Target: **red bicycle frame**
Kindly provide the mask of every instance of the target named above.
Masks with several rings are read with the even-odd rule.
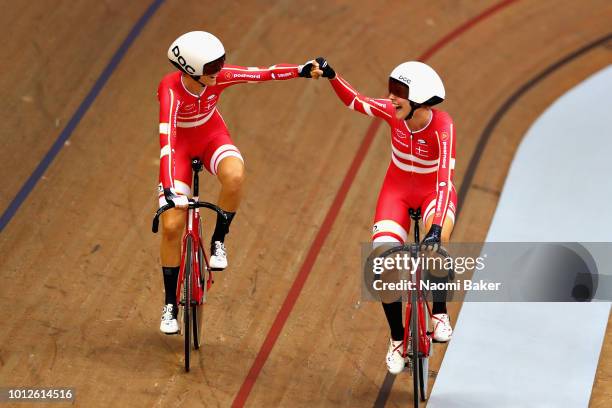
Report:
[[[181,299],[182,283],[184,279],[187,255],[187,240],[190,236],[192,244],[190,250],[192,263],[191,267],[192,289],[192,303],[194,300],[196,305],[202,304],[205,299],[205,295],[210,288],[213,282],[213,277],[209,267],[207,256],[203,249],[200,237],[201,229],[201,221],[199,208],[189,208],[186,214],[186,229],[182,241],[181,265],[178,279],[177,290],[177,299]],[[208,277],[204,283],[200,271],[209,270]],[[192,199],[197,202],[199,201],[197,196]],[[205,265],[205,269],[200,267]]]
[[[423,354],[419,357],[429,357],[431,344],[430,337],[426,327],[426,316],[431,316],[431,310],[429,305],[424,296],[420,287],[421,275],[421,269],[419,265],[414,275],[416,286],[416,294],[417,298],[416,302],[417,308],[417,314],[418,334],[417,332],[419,354]],[[408,337],[412,336],[414,342],[414,334],[410,333],[412,310],[412,302],[406,302],[404,342],[403,347],[403,355],[406,356],[407,352]],[[425,310],[427,310],[427,315],[425,314]]]

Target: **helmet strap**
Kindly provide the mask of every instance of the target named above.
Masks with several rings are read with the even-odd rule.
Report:
[[[407,116],[406,115],[405,120],[409,120],[412,119],[413,115],[415,110],[421,107],[423,105],[410,101],[409,101],[411,109]]]

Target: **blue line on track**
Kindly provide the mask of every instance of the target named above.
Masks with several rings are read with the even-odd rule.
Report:
[[[96,98],[112,74],[144,27],[160,6],[163,4],[164,0],[154,0],[136,23],[109,62],[85,98],[49,150],[23,185],[17,194],[3,213],[0,219],[0,234],[16,213],[47,169],[58,154]]]

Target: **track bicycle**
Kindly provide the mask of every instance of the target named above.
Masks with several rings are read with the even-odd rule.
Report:
[[[199,174],[202,170],[202,162],[196,158],[192,160],[194,195],[190,200],[186,213],[186,226],[182,241],[182,247],[180,268],[177,285],[177,295],[179,310],[178,316],[179,326],[179,334],[184,335],[185,371],[190,372],[190,355],[192,338],[194,349],[198,350],[202,343],[202,326],[203,306],[206,300],[207,293],[213,283],[213,272],[210,268],[207,255],[202,246],[202,224],[199,209],[206,208],[216,212],[227,220],[225,212],[217,206],[208,202],[199,202]],[[162,213],[174,207],[174,203],[170,202],[158,209],[154,217],[152,227],[153,233],[157,233],[159,225],[159,218]]]
[[[429,324],[431,317],[431,310],[420,284],[423,280],[423,270],[420,262],[411,275],[410,273],[413,290],[408,290],[409,300],[406,304],[402,357],[409,357],[408,364],[413,380],[414,407],[419,407],[419,400],[425,402],[428,397],[428,368],[429,358],[432,354],[433,333],[430,329]],[[415,210],[411,208],[409,214],[414,223],[414,243],[408,243],[401,245],[397,245],[381,253],[379,257],[384,258],[399,252],[408,252],[410,258],[418,261],[421,250],[419,231],[419,222],[421,218],[421,213],[420,209]],[[450,254],[440,245],[436,253],[443,258],[450,258]],[[455,279],[453,269],[447,269],[447,277],[451,280]]]

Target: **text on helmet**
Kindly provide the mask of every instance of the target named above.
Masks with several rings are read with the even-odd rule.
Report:
[[[180,55],[180,51],[178,45],[177,45],[172,48],[172,52],[173,54],[177,59],[178,64],[187,72],[190,74],[194,74],[195,73],[195,69],[194,68],[187,64],[186,60]]]
[[[411,82],[411,80],[410,79],[403,76],[404,75],[399,75],[399,78],[398,79],[405,82],[405,83],[409,85]]]

